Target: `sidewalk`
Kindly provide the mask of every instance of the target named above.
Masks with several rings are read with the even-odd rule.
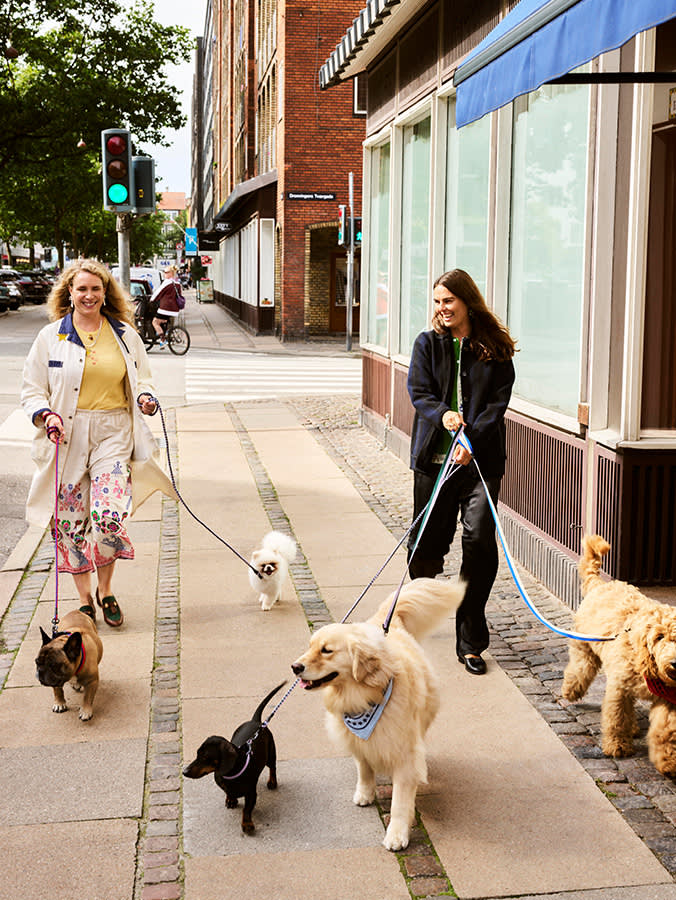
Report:
[[[388,786],[382,784],[378,807],[363,809],[353,806],[354,764],[337,754],[324,731],[321,697],[294,689],[270,724],[278,747],[278,792],[268,792],[260,779],[253,838],[241,834],[238,811],[225,809],[223,794],[210,777],[195,782],[180,777],[181,768],[208,734],[230,735],[272,686],[291,676],[290,664],[306,647],[311,627],[342,618],[404,532],[410,512],[410,474],[405,466],[356,425],[357,398],[281,401],[273,400],[168,410],[170,448],[182,495],[193,511],[247,557],[270,527],[294,533],[300,550],[281,604],[261,613],[243,564],[172,501],[153,497],[131,525],[137,560],[120,566],[115,584],[127,621],[118,632],[99,624],[105,650],[92,722],[78,721],[76,695],[67,692],[70,710],[61,716],[51,713],[51,691],[35,683],[33,661],[39,647],[38,623],[48,630],[55,590],[48,539],[43,539],[16,590],[8,590],[0,640],[0,759],[4,774],[0,835],[5,872],[0,897],[106,900],[223,900],[393,900],[454,894],[461,898],[527,897],[561,900],[676,900],[676,794],[673,783],[652,769],[643,742],[632,760],[606,760],[597,747],[599,686],[584,705],[567,706],[556,702],[566,645],[532,619],[502,567],[489,609],[492,634],[486,677],[471,677],[456,663],[451,623],[424,643],[442,683],[442,707],[428,739],[429,782],[418,794],[419,825],[407,852],[392,855],[381,847]],[[193,338],[202,326],[214,329],[223,348],[288,353],[294,347],[248,336],[220,310],[211,305],[197,309],[208,326],[188,321]],[[401,550],[351,619],[367,618],[400,579],[405,563]],[[569,611],[526,576],[530,594],[545,614],[561,623],[572,620]],[[74,607],[73,586],[60,582],[63,612]],[[8,562],[15,567],[25,546]]]

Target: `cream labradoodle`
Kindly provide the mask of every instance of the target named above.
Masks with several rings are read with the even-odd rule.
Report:
[[[576,701],[583,697],[599,670],[603,668],[607,682],[602,708],[602,750],[609,757],[625,757],[633,754],[633,738],[638,732],[635,715],[635,700],[651,700],[650,723],[647,737],[650,759],[659,772],[670,775],[676,774],[676,608],[649,599],[636,588],[621,581],[604,581],[599,574],[603,557],[611,547],[600,535],[585,537],[579,568],[584,598],[576,615],[576,628],[580,633],[617,636],[614,640],[603,642],[570,641],[569,661],[564,673],[562,693],[567,700]]]

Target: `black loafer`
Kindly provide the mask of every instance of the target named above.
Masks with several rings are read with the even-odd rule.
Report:
[[[486,671],[486,664],[482,657],[477,655],[458,655],[458,661],[465,666],[465,668],[470,674],[483,675]]]

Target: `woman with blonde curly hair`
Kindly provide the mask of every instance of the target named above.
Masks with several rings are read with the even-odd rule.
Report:
[[[153,415],[157,409],[149,364],[142,340],[133,328],[133,308],[127,295],[100,262],[86,259],[73,262],[63,271],[47,299],[50,322],[39,333],[27,357],[23,375],[22,404],[37,430],[33,445],[33,458],[37,465],[27,503],[27,521],[44,527],[55,513],[54,485],[58,480],[55,527],[58,571],[72,573],[79,598],[80,610],[95,618],[91,573],[97,574],[96,600],[108,625],[119,628],[124,618],[111,586],[116,559],[134,559],[134,550],[125,526],[128,516],[156,489],[175,497],[174,490],[158,462],[158,448],[143,415]],[[58,479],[55,471],[58,444]]]
[[[450,448],[454,434],[463,426],[475,454],[457,444],[453,459],[460,467],[441,489],[418,540],[418,525],[408,538],[410,578],[433,577],[441,573],[457,527],[458,515],[463,526],[461,578],[467,583],[466,595],[456,614],[456,650],[458,659],[471,674],[482,674],[487,670],[481,654],[488,646],[489,636],[484,610],[497,573],[498,557],[494,523],[486,495],[473,460],[477,461],[495,505],[505,467],[505,416],[515,376],[512,360],[516,346],[507,329],[490,310],[472,277],[460,268],[442,274],[434,283],[432,329],[419,334],[414,344],[408,375],[408,391],[415,410],[411,441],[411,467],[414,472],[414,522],[428,504],[435,487],[437,476]]]

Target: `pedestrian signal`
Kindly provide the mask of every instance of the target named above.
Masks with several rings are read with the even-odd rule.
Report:
[[[339,212],[338,243],[339,246],[347,246],[349,243],[349,218],[347,215],[347,210],[345,205],[339,205]]]
[[[361,245],[362,241],[362,217],[353,217],[354,231],[354,246]]]
[[[134,208],[134,200],[131,136],[129,130],[112,128],[101,131],[102,153],[103,200],[104,209],[118,213],[131,212]]]

